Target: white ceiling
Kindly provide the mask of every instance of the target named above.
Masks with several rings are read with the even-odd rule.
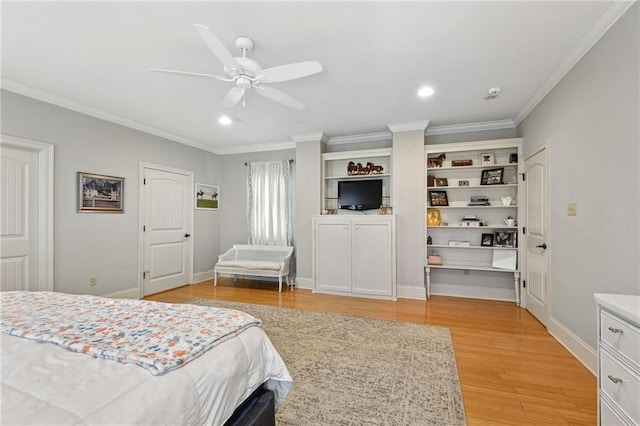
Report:
[[[346,136],[375,134],[371,139],[388,132],[387,124],[431,120],[431,128],[442,131],[471,123],[484,123],[484,127],[508,127],[517,124],[626,9],[629,2],[602,1],[496,2],[159,2],[2,2],[2,78],[3,88],[221,154],[292,147],[292,135],[323,132],[335,142]],[[152,67],[216,74],[222,74],[222,66],[194,31],[195,22],[209,27],[234,55],[241,55],[232,42],[239,34],[253,38],[257,47],[248,55],[265,68],[293,62],[319,60],[325,71],[302,79],[272,85],[302,100],[308,108],[296,111],[250,92],[245,103],[226,111],[220,105],[232,83],[194,77],[159,74],[147,70]],[[421,85],[430,85],[436,90],[432,98],[420,99],[415,94]],[[495,100],[482,99],[491,86],[502,86],[502,94]],[[221,127],[216,120],[225,113],[236,122],[228,127]]]

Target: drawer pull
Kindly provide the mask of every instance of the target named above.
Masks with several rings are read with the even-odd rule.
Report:
[[[615,333],[619,333],[622,334],[623,332],[623,330],[621,329],[615,328],[611,326],[608,327],[608,328],[611,332]]]
[[[614,383],[619,383],[623,382],[623,380],[619,378],[617,378],[611,375],[606,376]]]

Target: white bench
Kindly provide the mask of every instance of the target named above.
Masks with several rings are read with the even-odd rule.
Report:
[[[285,277],[287,286],[289,286],[289,282],[288,278],[290,271],[290,266],[294,248],[290,246],[270,246],[244,245],[236,244],[226,252],[218,257],[218,261],[214,268],[214,286],[217,286],[218,273],[232,274],[235,280],[236,275],[264,276],[269,277],[278,277],[279,281],[279,293],[282,289],[282,278]]]

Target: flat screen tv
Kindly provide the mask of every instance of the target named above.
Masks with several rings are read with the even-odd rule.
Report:
[[[378,209],[382,203],[382,179],[374,179],[372,180],[360,180],[338,181],[338,204],[340,209],[359,210]]]

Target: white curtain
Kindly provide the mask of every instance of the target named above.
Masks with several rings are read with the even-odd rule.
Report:
[[[291,245],[290,182],[290,162],[286,161],[254,162],[248,164],[247,201],[248,243],[258,245],[276,245],[287,246]]]

